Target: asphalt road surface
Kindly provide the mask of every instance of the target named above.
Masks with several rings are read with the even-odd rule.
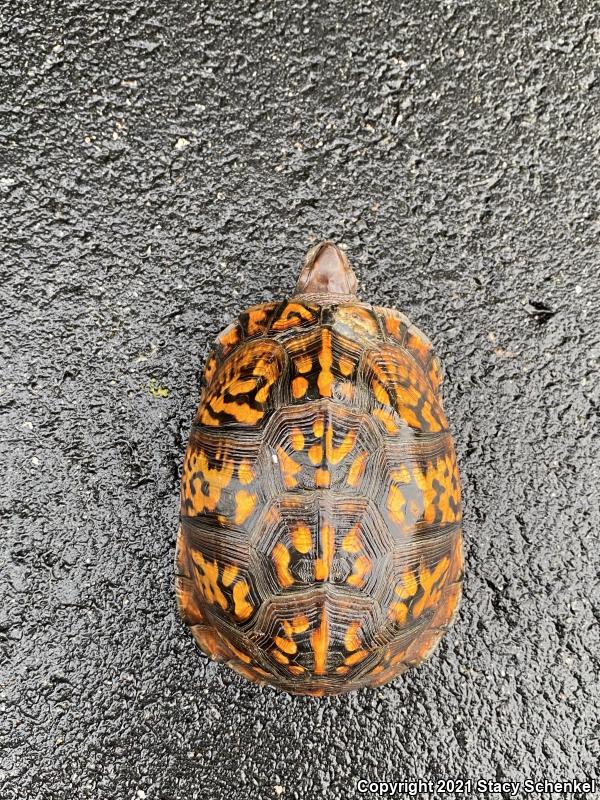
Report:
[[[2,800],[149,800],[375,797],[359,791],[358,781],[455,778],[500,780],[593,778],[599,761],[598,623],[600,248],[600,16],[595,2],[279,2],[36,2],[0,3],[0,274],[2,455],[0,793]],[[175,614],[173,580],[179,475],[204,359],[215,334],[244,307],[288,294],[306,248],[327,236],[346,247],[367,300],[401,309],[433,339],[446,368],[445,407],[456,438],[465,494],[466,579],[464,599],[456,625],[428,663],[384,687],[326,700],[290,696],[253,685],[201,655]],[[480,797],[509,797],[494,790]]]

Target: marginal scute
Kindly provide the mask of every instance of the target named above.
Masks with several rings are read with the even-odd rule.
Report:
[[[202,387],[204,388],[210,384],[217,370],[218,363],[216,355],[213,351],[207,359],[205,367],[203,372],[202,379]]]
[[[396,344],[404,345],[406,333],[411,324],[410,320],[403,314],[395,309],[376,306],[374,310],[378,315],[380,319],[382,329],[386,338]]]
[[[400,312],[354,301],[305,295],[249,308],[220,335],[204,370],[201,398],[185,458],[181,486],[181,522],[176,551],[176,586],[179,611],[202,651],[254,682],[271,684],[290,692],[318,697],[385,683],[428,657],[454,619],[460,602],[463,572],[461,489],[454,447],[440,398],[441,368],[430,341]]]
[[[395,411],[403,422],[415,431],[426,433],[435,433],[447,429],[448,425],[443,409],[435,392],[416,362],[406,350],[389,345],[368,352],[363,362],[363,376],[372,393],[372,410]]]
[[[271,317],[279,304],[274,302],[270,302],[254,306],[248,309],[240,315],[239,323],[244,333],[245,339],[249,339],[265,335],[268,330]]]
[[[271,331],[275,333],[279,333],[308,327],[316,325],[319,321],[320,317],[320,310],[319,306],[301,302],[297,300],[292,299],[281,305],[276,313],[274,318],[271,323]]]
[[[281,345],[272,340],[256,340],[245,343],[236,349],[218,370],[203,395],[195,419],[196,424],[213,428],[238,426],[249,427],[260,425],[269,411],[277,406],[277,393],[279,381],[286,364],[285,354]]]
[[[438,357],[434,354],[432,354],[427,370],[427,377],[434,390],[439,396],[443,380],[443,374],[441,364]],[[441,403],[441,396],[440,401]]]
[[[243,329],[239,322],[235,321],[222,331],[217,338],[216,343],[216,352],[219,359],[221,361],[240,344],[243,338]]]

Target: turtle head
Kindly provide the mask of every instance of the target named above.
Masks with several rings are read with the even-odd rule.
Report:
[[[306,294],[335,294],[356,296],[358,287],[357,279],[350,265],[346,254],[334,243],[330,241],[323,241],[311,248],[306,255],[295,290],[295,295]]]

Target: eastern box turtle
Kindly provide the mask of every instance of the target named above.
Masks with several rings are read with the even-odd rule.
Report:
[[[427,658],[451,623],[460,598],[463,572],[460,482],[453,443],[440,396],[441,371],[429,340],[400,312],[358,301],[356,278],[342,249],[325,241],[308,252],[292,299],[252,306],[221,333],[205,367],[200,400],[185,457],[181,488],[181,519],[176,558],[178,607],[201,650],[254,681],[271,684],[292,693],[323,696],[384,683]]]

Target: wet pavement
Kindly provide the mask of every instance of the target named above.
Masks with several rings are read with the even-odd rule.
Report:
[[[101,3],[94,9],[71,1],[3,6],[0,195],[3,466],[0,631],[0,795],[3,800],[187,800],[191,798],[369,798],[358,791],[357,780],[566,778],[593,776],[598,764],[598,614],[600,254],[599,242],[600,18],[592,3],[577,1],[541,10],[535,2],[509,4],[276,2]],[[200,655],[174,611],[173,560],[178,511],[178,479],[204,358],[215,335],[241,308],[289,293],[305,250],[325,236],[345,245],[359,278],[363,298],[404,310],[434,341],[446,369],[445,404],[456,438],[465,491],[466,583],[459,619],[429,663],[383,688],[326,700],[296,697],[252,685]]]

